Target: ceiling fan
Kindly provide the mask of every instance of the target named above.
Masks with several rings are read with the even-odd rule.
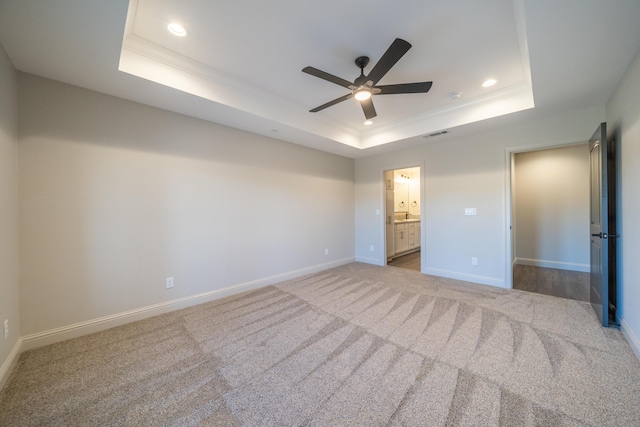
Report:
[[[369,74],[365,76],[363,71],[369,62],[369,57],[363,56],[356,58],[355,63],[360,69],[360,76],[351,82],[309,66],[301,70],[306,73],[346,88],[353,92],[330,101],[309,111],[317,112],[351,98],[360,101],[366,119],[369,120],[377,116],[371,97],[375,95],[403,94],[414,93],[427,93],[430,89],[433,82],[422,82],[386,85],[376,85],[379,81],[413,45],[397,37],[391,45],[372,69]]]

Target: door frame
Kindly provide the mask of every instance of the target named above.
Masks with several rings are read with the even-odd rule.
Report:
[[[386,190],[385,173],[386,171],[420,167],[420,245],[421,243],[420,258],[421,272],[425,270],[426,260],[425,252],[422,248],[425,241],[425,193],[425,161],[416,161],[418,162],[399,163],[381,167],[379,173],[379,181],[380,185],[379,192],[379,206],[381,206],[381,214],[379,217],[379,227],[381,239],[379,245],[382,249],[382,259],[380,265],[387,266],[386,239]]]
[[[505,148],[505,219],[505,253],[506,257],[505,268],[505,288],[513,289],[513,271],[515,260],[515,244],[517,237],[515,234],[515,210],[513,206],[513,186],[515,159],[515,154],[558,148],[566,147],[588,143],[588,140],[579,141],[571,140],[543,143],[532,145],[509,147]]]

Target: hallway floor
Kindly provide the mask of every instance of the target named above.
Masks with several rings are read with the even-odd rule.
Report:
[[[525,265],[516,265],[513,271],[513,288],[516,289],[582,301],[588,302],[590,297],[589,288],[589,273],[531,266]]]

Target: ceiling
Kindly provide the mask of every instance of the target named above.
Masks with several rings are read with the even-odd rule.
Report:
[[[353,158],[409,146],[429,135],[446,129],[453,135],[470,124],[521,111],[548,113],[589,105],[604,105],[640,46],[640,3],[636,0],[482,0],[405,0],[397,3],[386,0],[326,0],[319,2],[276,0],[260,2],[177,0],[49,0],[15,1],[0,0],[0,41],[19,70],[199,118]],[[366,75],[397,36],[412,43],[412,47],[380,81],[380,85],[433,80],[433,87],[428,94],[380,95],[373,97],[378,116],[366,127],[361,107],[352,98],[315,114],[307,110],[349,93],[347,89],[301,72],[308,65],[350,81],[360,74],[353,60],[362,54],[371,58]],[[170,22],[180,22],[189,32],[186,37],[176,37],[166,30]],[[491,77],[498,83],[486,89],[481,84]],[[461,92],[460,99],[452,99],[453,92]]]

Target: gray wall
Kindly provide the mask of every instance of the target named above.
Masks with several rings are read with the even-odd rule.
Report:
[[[490,126],[477,125],[484,130],[457,137],[455,133],[410,149],[368,157],[356,160],[356,259],[375,264],[383,264],[384,218],[375,214],[377,209],[383,210],[382,171],[417,164],[423,166],[422,199],[422,260],[425,273],[509,288],[511,277],[511,261],[508,207],[510,198],[510,155],[515,152],[586,141],[604,118],[604,108],[593,107],[561,112],[554,115],[540,117],[535,110],[517,113],[518,122],[507,126],[501,125],[501,118],[493,119]],[[464,216],[464,208],[477,208],[477,216]],[[478,257],[478,266],[471,265],[471,257]],[[374,245],[376,252],[369,252],[369,245]]]
[[[553,149],[532,151],[515,154],[514,180],[516,188],[512,192],[515,202],[515,252],[517,264],[521,264],[588,272],[590,260],[589,219],[589,184],[590,176],[588,143]]]
[[[17,80],[16,72],[2,46],[0,44],[0,270],[1,274],[0,283],[0,388],[6,378],[5,373],[9,370],[12,359],[11,354],[18,351],[18,343],[20,335],[18,257],[18,155],[17,118]],[[10,329],[8,339],[4,339],[3,322],[8,319]]]
[[[96,319],[238,286],[256,286],[353,260],[354,248],[354,164],[353,160],[218,125],[22,73],[19,80],[21,322],[25,338],[37,340],[38,334],[74,327],[88,326]],[[175,288],[165,288],[165,277],[175,278]]]
[[[640,205],[640,52],[638,52],[610,100],[607,106],[607,121],[609,133],[617,128],[619,141],[621,146],[620,159],[621,188],[620,199],[621,216],[619,246],[621,253],[619,258],[622,264],[619,280],[619,308],[622,321],[621,326],[628,339],[634,341],[636,353],[640,359],[640,291],[640,223],[639,219]]]

